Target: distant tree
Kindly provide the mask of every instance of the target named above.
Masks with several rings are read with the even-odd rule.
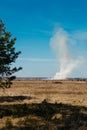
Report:
[[[1,19],[0,22],[0,87],[3,88],[9,88],[11,86],[12,82],[12,80],[13,80],[17,77],[13,76],[13,74],[23,68],[19,67],[20,68],[12,67],[12,63],[14,63],[18,57],[21,52],[20,51],[16,52],[15,51],[15,47],[14,47],[16,39],[17,38],[11,38],[11,33],[6,31],[6,28],[5,28],[3,23]]]

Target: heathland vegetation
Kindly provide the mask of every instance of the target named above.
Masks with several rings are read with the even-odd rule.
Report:
[[[0,130],[82,130],[82,129],[86,130],[87,128],[87,82],[85,81],[61,81],[43,80],[45,81],[39,80],[14,80],[12,85],[12,80],[16,77],[12,76],[13,74],[21,69],[21,67],[17,68],[16,67],[12,68],[11,65],[15,62],[18,57],[20,53],[21,52],[15,52],[15,46],[14,48],[16,38],[11,39],[11,34],[5,30],[5,29],[4,25],[2,21],[0,21]],[[5,91],[1,90],[5,89]],[[10,89],[11,84],[12,86]]]

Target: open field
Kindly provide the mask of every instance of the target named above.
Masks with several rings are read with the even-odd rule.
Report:
[[[12,87],[6,90],[5,92],[5,94],[1,88],[0,93],[1,96],[9,96],[9,102],[7,101],[6,103],[5,97],[2,97],[5,99],[0,99],[0,104],[23,103],[39,103],[43,101],[45,98],[48,102],[55,103],[55,102],[58,103],[70,104],[74,105],[87,106],[87,81],[65,81],[49,80],[15,80],[13,83]],[[19,100],[16,100],[14,97],[15,96],[19,96]],[[20,100],[20,96],[24,96],[23,100]],[[13,98],[14,102],[11,102],[12,98]],[[16,98],[18,99],[18,97]]]
[[[87,81],[72,81],[68,80],[64,81],[52,80],[15,80],[11,88],[7,89],[4,92],[1,88],[0,91],[0,130],[86,130],[87,128]]]

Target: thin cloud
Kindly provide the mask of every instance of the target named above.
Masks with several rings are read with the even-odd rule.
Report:
[[[57,60],[53,59],[41,58],[19,58],[17,59],[21,61],[25,61],[38,62],[55,62]]]
[[[29,35],[34,35],[41,34],[51,36],[52,34],[50,30],[35,30],[30,32],[26,32],[20,31],[22,32],[17,32],[18,34]]]

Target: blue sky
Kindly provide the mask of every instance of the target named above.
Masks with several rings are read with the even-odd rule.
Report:
[[[52,49],[50,45],[50,40],[59,27],[63,28],[72,38],[73,43],[71,44],[74,44],[74,40],[76,42],[75,45],[70,45],[68,46],[71,48],[71,52],[74,57],[78,55],[81,55],[84,60],[84,64],[79,67],[72,72],[70,76],[73,77],[87,77],[87,64],[86,60],[87,52],[86,53],[87,47],[87,0],[0,0],[0,19],[2,19],[6,27],[6,29],[12,33],[12,37],[17,37],[16,46],[16,50],[21,51],[22,53],[19,58],[15,64],[17,66],[22,66],[24,70],[22,70],[16,74],[17,76],[22,77],[41,77],[39,76],[46,77],[53,77],[58,69],[58,64],[56,60],[56,56]]]

